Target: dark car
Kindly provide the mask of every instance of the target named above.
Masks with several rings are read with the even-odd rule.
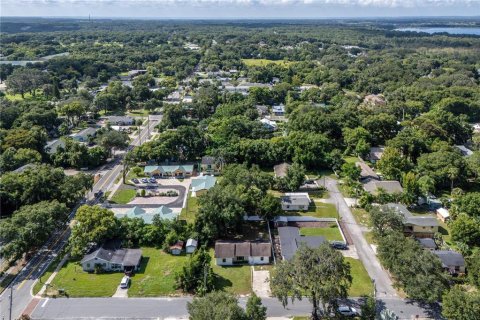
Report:
[[[136,184],[140,183],[138,179],[134,178],[134,179],[131,180]]]
[[[330,244],[332,248],[342,250],[347,250],[348,248],[347,244],[341,241],[331,241]]]

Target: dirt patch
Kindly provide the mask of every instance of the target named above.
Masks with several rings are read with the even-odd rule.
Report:
[[[289,226],[301,228],[307,227],[314,228],[327,228],[335,224],[334,222],[320,222],[316,221],[318,222],[289,222],[288,225]]]

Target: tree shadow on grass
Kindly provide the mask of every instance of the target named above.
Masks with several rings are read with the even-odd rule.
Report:
[[[131,277],[133,277],[137,274],[144,274],[146,270],[146,266],[147,266],[150,259],[150,257],[142,256],[140,264],[140,268],[139,270],[132,273]]]

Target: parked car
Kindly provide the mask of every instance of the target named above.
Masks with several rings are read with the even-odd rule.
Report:
[[[121,281],[120,286],[123,289],[128,289],[130,282],[130,278],[128,276],[124,276]]]
[[[157,183],[156,179],[152,178],[150,178],[149,181],[151,183]]]
[[[342,250],[347,250],[348,248],[347,244],[341,241],[331,241],[330,244],[332,248]]]
[[[136,184],[140,183],[138,179],[134,178],[134,179],[131,180]]]
[[[347,316],[351,317],[358,316],[359,314],[357,310],[355,308],[347,306],[339,306],[337,310],[337,313],[343,316]]]
[[[148,179],[146,178],[142,178],[141,181],[143,183],[148,183]]]

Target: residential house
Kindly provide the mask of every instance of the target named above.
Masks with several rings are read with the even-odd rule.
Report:
[[[239,241],[219,240],[215,242],[215,257],[217,265],[226,266],[230,265],[247,263],[251,265],[264,264],[268,264],[272,255],[272,247],[270,242],[264,241],[257,241],[253,242],[247,241]]]
[[[276,131],[277,129],[277,125],[276,121],[271,120],[266,118],[262,118],[260,121],[267,130],[272,131]]]
[[[273,115],[278,116],[285,116],[285,106],[282,104],[278,105],[274,105],[272,108],[272,111]]]
[[[449,211],[445,208],[441,207],[443,208],[438,208],[436,211],[437,218],[444,222],[444,223],[450,219],[450,215]]]
[[[141,249],[132,249],[108,248],[100,247],[94,251],[84,256],[84,257],[81,261],[82,269],[87,272],[93,272],[97,265],[106,271],[115,271],[130,272],[139,270],[142,253]]]
[[[34,164],[28,163],[30,164],[26,164],[12,171],[12,172],[17,173],[21,173],[27,170],[28,169],[32,169],[36,167],[36,164]]]
[[[378,95],[372,94],[365,96],[364,100],[364,104],[370,106],[374,107],[383,106],[386,104],[385,97],[381,94],[376,94]]]
[[[183,97],[182,102],[182,103],[186,104],[190,104],[193,103],[193,97],[188,95],[187,95]]]
[[[436,250],[432,251],[440,260],[445,271],[446,271],[453,275],[462,274],[466,273],[465,260],[462,254],[455,251],[447,250]]]
[[[149,176],[162,177],[160,178],[167,177],[171,177],[182,178],[190,176],[193,174],[193,165],[189,164],[183,165],[169,165],[145,166],[144,173]]]
[[[207,174],[211,174],[216,175],[220,174],[220,173],[222,169],[223,163],[222,159],[210,156],[204,156],[203,158],[202,156],[200,167],[201,165],[201,171]]]
[[[173,255],[180,255],[183,249],[184,243],[184,241],[177,241],[174,245],[170,246],[170,253]]]
[[[171,93],[164,99],[166,103],[173,104],[179,104],[181,100],[181,94],[179,91],[175,91]]]
[[[137,70],[132,70],[128,72],[128,76],[131,80],[132,79],[139,75],[145,74],[148,71],[144,69],[139,69]]]
[[[196,249],[198,245],[198,241],[194,239],[190,238],[187,240],[186,247],[186,253],[189,254],[193,253]]]
[[[189,49],[193,51],[196,51],[200,50],[200,46],[196,44],[192,43],[186,43],[184,46],[185,49]]]
[[[408,236],[412,235],[417,238],[433,238],[435,233],[437,233],[439,225],[437,219],[431,216],[415,216],[402,204],[392,203],[388,203],[386,207],[395,209],[398,213],[402,215],[404,219],[404,234]]]
[[[468,148],[464,145],[455,145],[455,147],[459,150],[462,155],[462,156],[467,157],[472,155],[473,153],[473,151]]]
[[[192,193],[192,197],[195,197],[203,192],[205,192],[213,187],[216,183],[216,179],[214,176],[204,175],[206,176],[202,176],[195,178],[192,179],[190,188],[191,188]]]
[[[269,111],[268,106],[262,105],[255,105],[256,109],[259,115],[259,117],[264,117],[268,115],[269,115]]]
[[[416,239],[419,243],[422,248],[432,251],[437,249],[437,246],[434,240],[435,239],[429,238],[418,238],[420,239]]]
[[[89,142],[89,139],[96,136],[97,128],[89,127],[77,133],[71,134],[70,137],[74,140],[78,142],[86,143]]]
[[[288,211],[296,211],[301,210],[305,211],[308,210],[311,200],[308,194],[309,193],[285,193],[285,195],[281,197],[281,205],[283,210]]]
[[[134,118],[127,116],[109,116],[104,118],[106,119],[106,120],[109,124],[119,126],[130,126],[134,124],[135,122]]]
[[[286,177],[288,170],[291,166],[291,165],[285,162],[274,166],[274,171],[275,177],[280,178]]]
[[[375,163],[380,160],[384,152],[385,147],[371,147],[370,150],[369,154],[367,156],[367,160],[372,161],[370,162]]]
[[[280,253],[283,260],[289,260],[293,258],[300,245],[303,244],[310,248],[316,248],[326,242],[326,239],[322,236],[300,236],[299,228],[295,227],[287,227],[278,227],[278,235],[280,246]]]
[[[65,146],[65,141],[62,139],[56,139],[54,140],[48,141],[44,149],[45,151],[46,152],[51,155],[52,154],[56,153],[57,149],[61,147],[62,148],[66,147]]]
[[[369,165],[362,161],[359,161],[354,164],[361,169],[360,178],[361,181],[367,182],[373,179],[376,180],[380,180],[380,178]]]

